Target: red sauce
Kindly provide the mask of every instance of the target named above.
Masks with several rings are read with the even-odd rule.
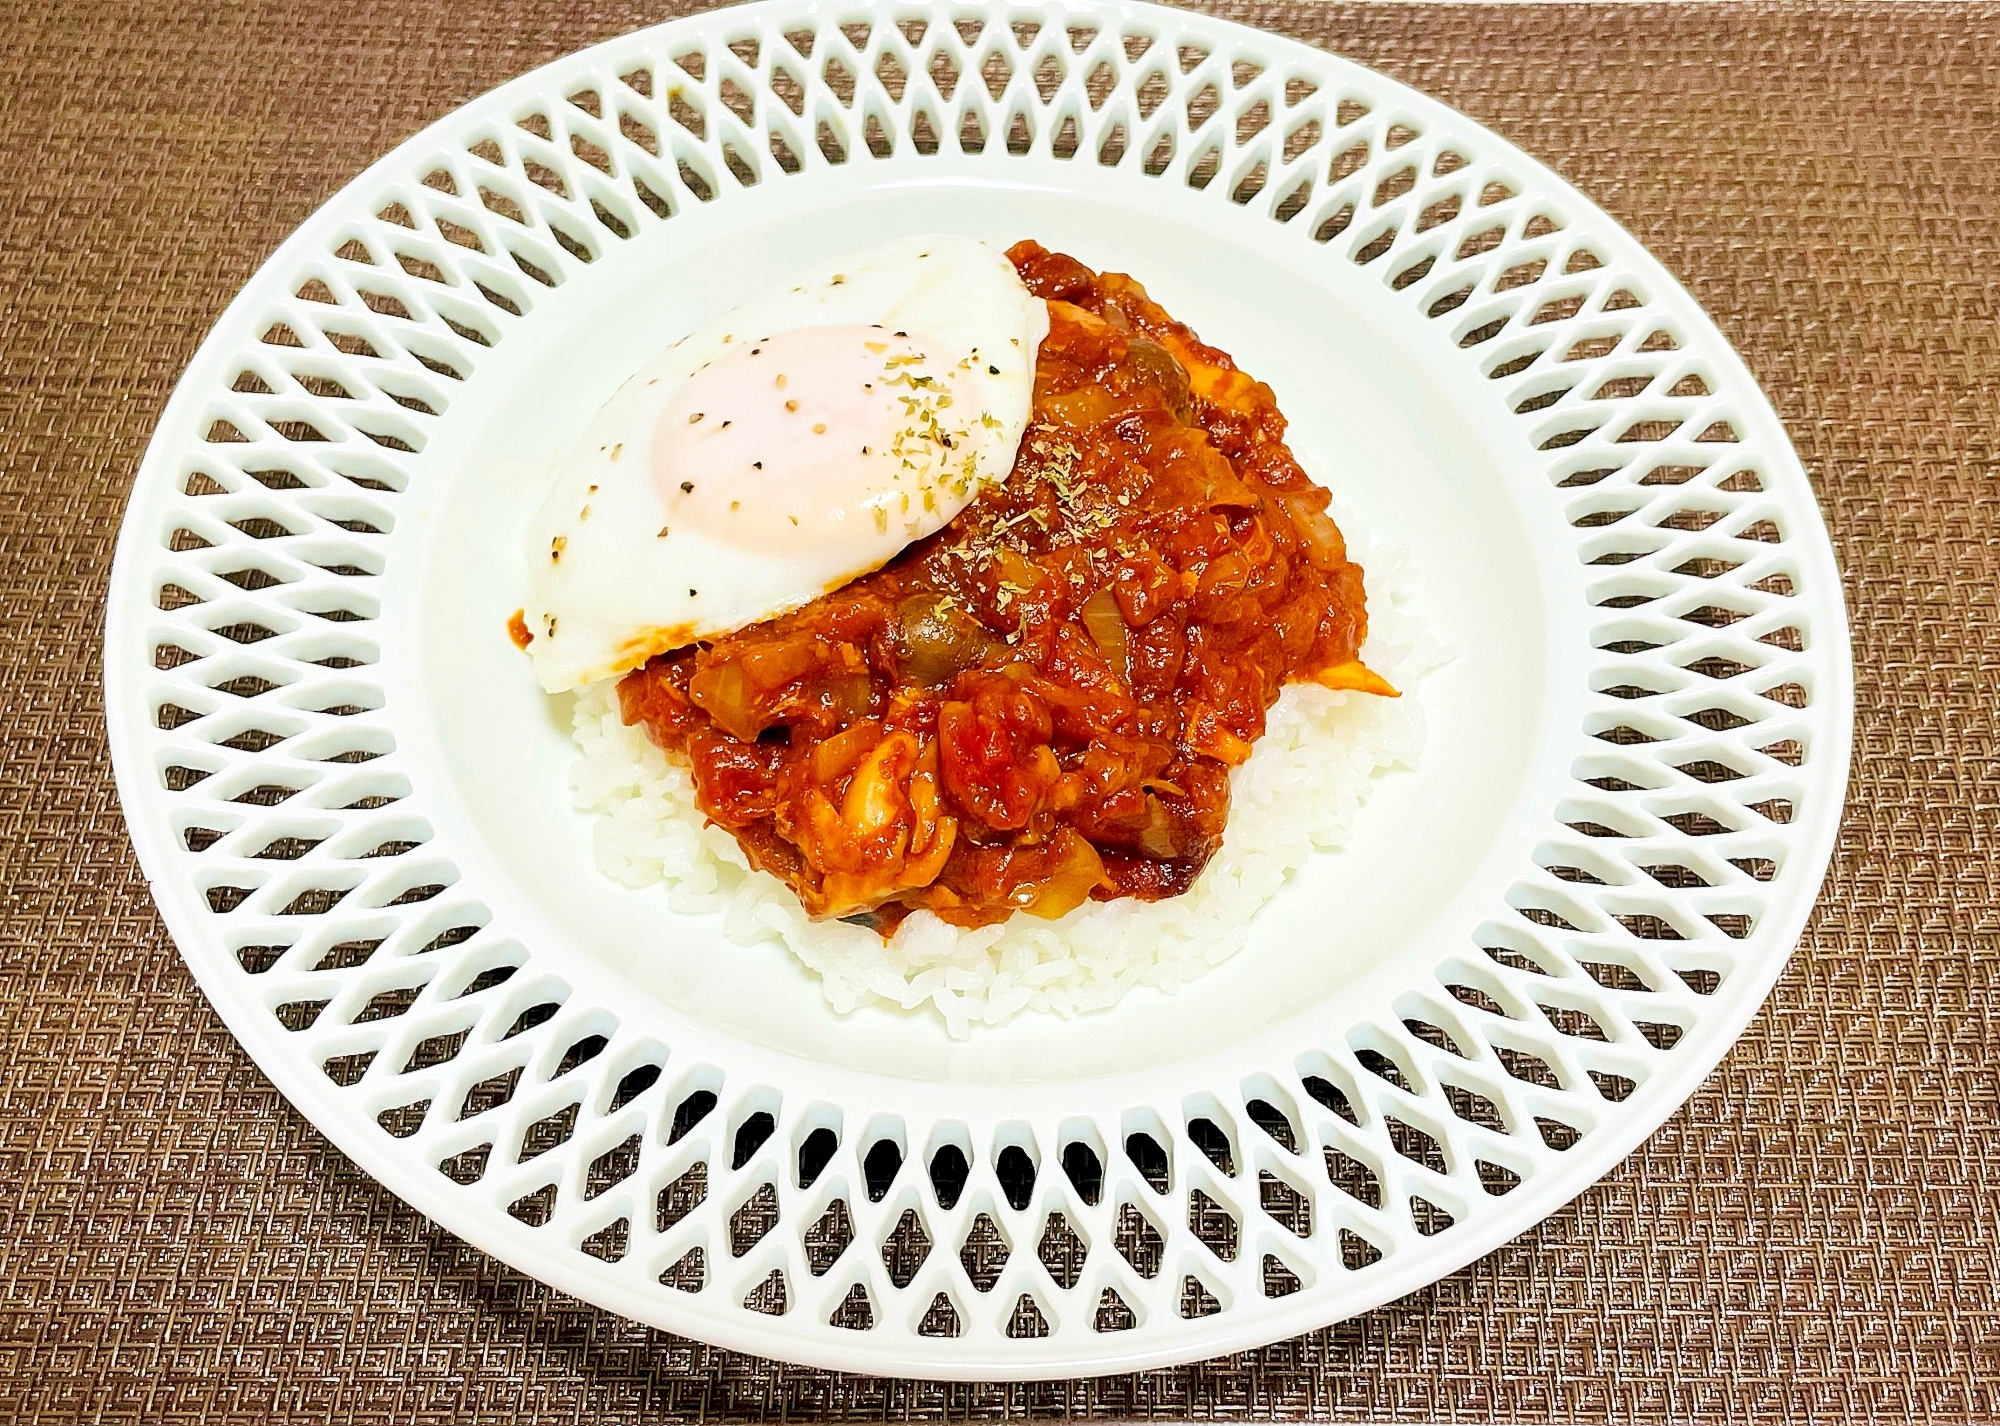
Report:
[[[507,631],[510,639],[518,649],[526,650],[533,641],[533,635],[525,623],[524,610],[518,608],[510,617],[507,623]]]
[[[623,716],[691,764],[703,813],[735,835],[754,864],[785,879],[815,916],[866,916],[885,931],[917,907],[960,925],[986,924],[1018,910],[1052,918],[1091,898],[1159,898],[1185,892],[1219,845],[1229,806],[1228,771],[1247,757],[1283,684],[1300,678],[1393,695],[1356,657],[1367,628],[1361,574],[1325,512],[1329,496],[1292,459],[1272,392],[1151,302],[1138,283],[1023,242],[1008,254],[1033,293],[1049,302],[1050,330],[1037,359],[1033,412],[1012,474],[894,562],[790,614],[653,659],[619,684]]]

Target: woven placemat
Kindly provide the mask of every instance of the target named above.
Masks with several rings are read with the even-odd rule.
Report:
[[[193,987],[156,916],[127,844],[106,760],[98,684],[102,594],[127,488],[173,380],[233,291],[309,210],[389,145],[492,84],[569,50],[675,13],[629,0],[350,0],[350,4],[22,0],[0,22],[0,147],[13,195],[0,212],[0,690],[0,1418],[22,1421],[353,1421],[1091,1417],[1678,1420],[2000,1420],[2000,718],[2000,9],[1990,5],[1467,7],[1234,4],[1223,12],[1342,51],[1462,107],[1573,178],[1686,280],[1765,383],[1815,479],[1845,571],[1861,703],[1850,812],[1820,909],[1770,1004],[1701,1093],[1619,1171],[1529,1236],[1406,1301],[1298,1341],[1183,1370],[1068,1384],[973,1388],[838,1377],[705,1349],[583,1307],[449,1239],[344,1161],[266,1084]]]

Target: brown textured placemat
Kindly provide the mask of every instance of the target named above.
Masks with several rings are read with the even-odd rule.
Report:
[[[1104,1417],[2000,1420],[2000,737],[2000,9],[1989,5],[1437,7],[1233,4],[1224,13],[1315,41],[1412,82],[1492,125],[1578,182],[1684,278],[1764,381],[1815,479],[1845,572],[1860,674],[1851,810],[1821,907],[1769,1006],[1700,1094],[1619,1171],[1533,1233],[1429,1290],[1311,1337],[1193,1368],[1099,1381],[995,1388],[883,1382],[784,1367],[692,1345],[579,1305],[449,1239],[344,1161],[260,1078],[181,969],[130,854],[106,763],[98,682],[102,592],[127,487],[170,385],[226,299],[306,212],[392,143],[490,85],[570,49],[675,13],[637,0],[354,0],[343,6],[251,0],[25,0],[0,19],[0,146],[10,190],[0,218],[0,1079],[0,1419],[150,1421]]]

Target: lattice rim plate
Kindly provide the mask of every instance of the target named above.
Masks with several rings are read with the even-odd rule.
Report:
[[[1322,52],[1216,19],[1132,3],[927,7],[769,1],[665,23],[557,61],[461,108],[369,168],[285,242],[219,321],[172,398],[137,478],[108,597],[105,685],[110,742],[132,838],[177,945],[228,1025],[287,1096],[355,1161],[450,1231],[569,1293],[658,1326],[750,1352],[848,1369],[974,1379],[1058,1376],[1184,1362],[1302,1332],[1415,1290],[1530,1226],[1604,1174],[1690,1094],[1762,1002],[1805,922],[1834,843],[1851,741],[1852,673],[1837,571],[1805,474],[1753,378],[1686,292],[1611,219],[1515,147],[1418,93]],[[796,1065],[689,1025],[620,1017],[614,980],[541,951],[502,915],[437,816],[438,781],[400,737],[417,685],[395,634],[454,423],[483,400],[481,375],[583,276],[715,206],[900,170],[1084,187],[1114,202],[1172,205],[1270,246],[1416,334],[1520,480],[1555,587],[1575,590],[1552,675],[1568,774],[1538,791],[1533,855],[1491,913],[1369,1016],[1249,1041],[1200,1088],[1106,1080],[1021,1093],[1018,1114]]]

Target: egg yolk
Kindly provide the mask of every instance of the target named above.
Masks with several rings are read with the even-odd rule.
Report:
[[[825,549],[831,541],[878,547],[891,534],[900,544],[938,527],[969,500],[977,473],[966,436],[982,415],[960,380],[970,361],[944,369],[927,356],[920,337],[876,326],[803,327],[733,344],[729,352],[691,376],[666,406],[651,438],[650,473],[668,512],[668,529],[690,528],[727,545],[774,554]]]

